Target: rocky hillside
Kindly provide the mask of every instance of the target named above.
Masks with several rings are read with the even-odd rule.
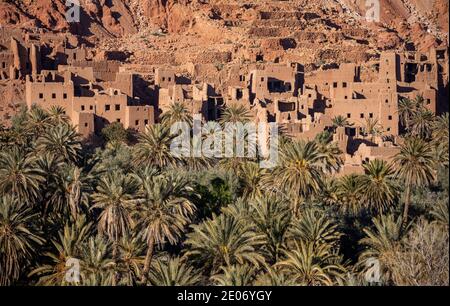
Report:
[[[292,60],[301,62],[315,68],[325,65],[333,65],[348,61],[364,62],[376,56],[381,50],[410,48],[427,49],[433,45],[437,46],[448,43],[448,0],[381,0],[381,20],[377,23],[365,21],[365,0],[287,0],[273,1],[255,0],[251,1],[215,0],[80,0],[82,9],[81,23],[69,24],[65,18],[65,0],[0,0],[0,24],[30,29],[34,27],[44,28],[49,31],[68,32],[83,38],[97,52],[119,49],[132,55],[127,59],[134,64],[161,64],[182,65],[188,63],[213,65],[219,68],[230,63],[252,62],[257,60],[280,61]]]

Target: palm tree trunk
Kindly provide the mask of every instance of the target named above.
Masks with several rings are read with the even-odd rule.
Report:
[[[148,273],[150,269],[152,259],[153,255],[154,245],[154,241],[153,237],[151,237],[148,242],[147,250],[145,259],[144,268],[142,274],[142,279],[141,279],[144,284],[144,286],[146,282],[148,277]]]
[[[113,254],[112,254],[114,262],[115,262],[115,266],[117,269],[117,265],[118,257],[117,259],[118,251],[118,243],[116,239],[113,244]],[[116,286],[118,282],[120,277],[118,272],[115,269],[112,281],[112,286]]]
[[[410,204],[411,188],[411,184],[408,183],[406,187],[405,194],[404,213],[403,211],[402,228],[404,229],[406,227],[408,219],[409,209]]]

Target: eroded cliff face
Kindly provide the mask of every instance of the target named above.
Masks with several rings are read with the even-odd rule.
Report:
[[[263,1],[203,0],[81,0],[81,23],[68,23],[65,17],[65,0],[0,0],[0,24],[29,30],[36,27],[53,32],[69,32],[77,36],[79,41],[86,42],[98,53],[114,50],[118,50],[130,53],[129,61],[138,64],[162,64],[181,65],[186,63],[219,65],[259,60],[276,61],[299,61],[314,68],[348,61],[365,62],[384,50],[398,50],[411,48],[426,50],[433,46],[446,45],[448,41],[448,0],[380,0],[381,22],[367,22],[365,18],[366,0],[314,0]]]

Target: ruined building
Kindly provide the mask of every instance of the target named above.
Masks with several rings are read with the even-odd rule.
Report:
[[[224,107],[234,104],[248,108],[258,122],[277,122],[286,134],[298,139],[311,140],[324,131],[332,132],[334,140],[341,149],[345,163],[343,173],[362,171],[361,165],[365,161],[376,158],[389,159],[398,152],[397,137],[401,132],[399,121],[398,106],[400,99],[422,96],[426,106],[434,113],[446,110],[445,98],[448,94],[448,48],[432,49],[427,52],[382,52],[378,60],[365,65],[346,63],[331,68],[307,72],[301,63],[277,63],[261,62],[230,66],[227,78],[216,83],[203,82],[179,74],[177,68],[167,65],[140,67],[124,66],[121,61],[89,57],[86,47],[72,48],[65,38],[28,34],[22,35],[0,34],[1,80],[25,79],[25,98],[27,106],[38,105],[46,109],[56,106],[62,107],[75,125],[79,133],[86,138],[99,133],[108,123],[119,122],[127,129],[143,132],[147,126],[158,121],[161,115],[175,102],[184,104],[192,114],[200,114],[204,121],[218,120]],[[333,126],[333,119],[340,115],[349,122],[345,127]],[[201,65],[192,65],[194,73],[201,71]],[[153,95],[141,95],[145,90],[152,91]],[[151,81],[142,83],[142,77]]]

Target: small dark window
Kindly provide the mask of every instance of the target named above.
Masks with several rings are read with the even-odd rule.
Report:
[[[149,123],[148,119],[145,119],[144,122],[145,125],[148,125],[148,121]]]
[[[164,82],[165,81],[165,77],[162,77],[162,81]]]
[[[110,109],[110,105],[106,104],[108,105],[105,105],[105,111],[109,111]]]
[[[364,113],[361,113],[360,116],[360,118],[364,118]]]
[[[120,123],[122,121],[119,119],[119,118],[115,120]]]
[[[67,99],[67,93],[63,93],[63,99]]]
[[[118,111],[120,110],[120,104],[116,104],[115,106],[115,110]]]
[[[373,118],[373,113],[369,113],[369,118]]]
[[[39,93],[39,98],[42,99],[44,98],[43,93]]]
[[[347,83],[345,82],[343,82],[343,88],[347,88]]]
[[[426,104],[429,105],[431,104],[431,100],[430,99],[426,99]]]
[[[388,128],[387,129],[388,132],[392,130],[391,129],[390,127]]]
[[[393,119],[392,115],[389,115],[388,118],[388,120],[392,120]]]
[[[388,103],[390,101],[387,99],[386,98],[385,103]]]
[[[93,110],[93,105],[90,105],[89,108],[91,110]]]
[[[87,127],[88,127],[88,123],[85,123],[84,126]]]
[[[337,88],[338,87],[338,83],[336,82],[334,82],[333,85],[334,88]]]
[[[4,62],[2,62],[2,67],[3,69],[6,68],[6,63]]]
[[[52,93],[52,99],[56,99],[56,93]]]
[[[262,83],[264,81],[264,77],[262,77],[261,79]]]
[[[169,76],[168,81],[171,82],[171,77],[170,78]]]
[[[351,118],[351,114],[349,113],[347,113],[347,118]]]
[[[139,120],[135,120],[135,124],[136,126],[139,125]]]
[[[81,110],[84,111],[85,110],[85,106],[83,105],[81,105]]]
[[[348,99],[348,96],[343,97],[346,99]]]

